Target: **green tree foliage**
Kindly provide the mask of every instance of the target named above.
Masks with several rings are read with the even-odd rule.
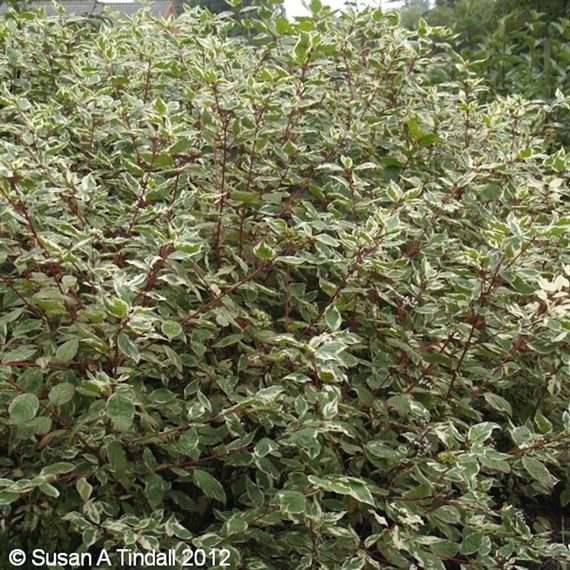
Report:
[[[529,98],[540,98],[551,102],[555,98],[557,90],[569,91],[567,68],[570,64],[570,25],[563,16],[568,16],[569,4],[565,2],[545,2],[538,6],[531,2],[510,2],[506,0],[458,0],[452,3],[441,0],[426,16],[430,24],[449,26],[457,35],[453,43],[455,49],[468,59],[475,62],[472,68],[489,86],[488,98],[492,100],[497,95],[522,95]],[[564,109],[559,108],[553,119],[546,127],[553,144],[570,143],[569,117]],[[409,24],[403,15],[403,23]],[[540,13],[531,8],[540,8]]]
[[[401,7],[405,10],[405,9],[409,9],[415,6],[417,6],[423,10],[426,11],[430,9],[431,5],[431,4],[430,0],[404,0]]]
[[[131,21],[90,25],[88,20],[14,15],[0,21],[0,440],[0,513],[3,551],[18,547],[98,556],[104,547],[118,570],[118,548],[147,553],[175,549],[179,566],[191,556],[207,567],[262,569],[469,569],[536,568],[545,560],[569,561],[570,553],[552,521],[568,502],[570,261],[568,195],[569,155],[547,152],[540,128],[558,108],[570,104],[561,94],[550,104],[511,97],[482,102],[482,83],[446,43],[447,32],[424,26],[414,33],[399,27],[397,16],[370,9],[336,16],[314,0],[312,17],[293,23],[278,17],[251,21],[252,41],[231,37],[232,18],[188,11],[173,25],[138,13]],[[549,504],[549,516],[530,520],[528,512]],[[452,68],[457,76],[433,84]]]
[[[451,27],[458,35],[456,45],[458,49],[475,47],[481,39],[495,28],[497,20],[494,12],[495,0],[441,0],[436,3],[436,7],[428,12],[427,19],[431,25]]]
[[[15,10],[23,9],[27,4],[28,6],[28,2],[19,0],[0,0],[0,5],[10,5],[11,8]]]
[[[520,54],[527,58],[529,63],[526,67],[534,72],[532,78],[528,78],[523,84],[535,89],[536,94],[543,97],[552,97],[556,89],[568,89],[567,74],[568,64],[570,64],[568,42],[570,38],[570,27],[567,19],[570,18],[570,3],[556,0],[546,0],[538,5],[528,0],[514,3],[510,0],[497,0],[497,14],[507,16],[500,22],[499,35],[509,35],[509,44],[513,47],[512,52]]]
[[[174,4],[177,15],[183,14],[184,6],[206,9],[213,14],[220,14],[223,12],[231,12],[236,20],[241,21],[242,19],[241,11],[250,16],[254,13],[259,13],[260,17],[269,17],[272,15],[276,17],[283,17],[285,12],[282,0],[175,0]]]
[[[415,29],[421,17],[426,15],[430,8],[430,4],[429,0],[407,0],[402,6],[400,10],[401,23],[408,29]]]
[[[209,10],[212,14],[219,14],[228,11],[232,11],[232,5],[226,0],[175,0],[175,7],[177,14],[182,14],[185,5],[191,7],[198,7]],[[253,5],[253,0],[241,0],[240,5],[242,7],[248,7]]]
[[[532,0],[496,0],[496,10],[499,15],[507,15],[516,12],[525,12],[536,11],[544,15],[545,21],[555,21],[561,18],[570,18],[570,3],[566,0],[542,0],[539,2]]]
[[[285,10],[282,0],[174,0],[174,10],[177,15],[181,15],[184,11],[186,7],[203,9],[208,11],[212,14],[220,14],[226,12],[230,13],[235,24],[232,30],[228,32],[229,36],[250,36],[251,22],[252,18],[281,18],[285,17]]]
[[[477,53],[468,54],[479,61],[478,69],[486,76],[492,87],[492,92],[504,94],[518,92],[529,98],[554,98],[557,88],[565,91],[570,87],[566,70],[570,64],[570,23],[564,20],[549,22],[540,14],[534,13],[522,22],[514,13],[501,20],[496,30],[481,42]]]
[[[188,6],[195,7],[201,7],[207,9],[214,14],[218,14],[222,12],[232,9],[226,0],[192,0],[188,2]],[[251,0],[244,0],[242,3],[243,6],[247,6],[251,5]]]

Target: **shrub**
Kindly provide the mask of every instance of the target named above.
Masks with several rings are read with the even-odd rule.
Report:
[[[314,1],[312,18],[251,21],[251,42],[229,36],[231,21],[199,12],[186,13],[175,26],[140,15],[128,22],[91,24],[85,20],[40,18],[24,12],[1,21],[0,294],[1,508],[5,548],[97,553],[100,549],[178,549],[218,549],[213,567],[227,554],[231,568],[263,569],[536,568],[542,560],[568,560],[568,551],[556,529],[554,510],[530,521],[531,507],[550,500],[555,510],[569,503],[568,442],[570,437],[568,332],[569,288],[567,155],[545,153],[539,127],[559,107],[569,103],[561,96],[549,106],[512,97],[481,105],[480,84],[445,44],[445,31],[423,27],[414,35],[377,9],[335,16]],[[437,68],[456,68],[458,80],[432,87],[427,76]]]

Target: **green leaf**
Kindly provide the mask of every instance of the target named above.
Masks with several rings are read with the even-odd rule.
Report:
[[[39,401],[36,395],[31,393],[22,394],[13,399],[8,408],[11,420],[17,425],[23,425],[32,420],[35,416],[39,408]]]
[[[194,469],[192,474],[194,482],[199,489],[204,493],[206,497],[217,500],[225,504],[226,502],[226,495],[222,485],[208,472],[200,469]]]
[[[297,514],[304,513],[306,509],[306,499],[304,495],[297,491],[285,490],[279,492],[276,497],[277,503],[283,512],[289,514]]]
[[[483,452],[479,457],[480,463],[489,469],[503,473],[509,473],[511,470],[509,463],[511,457],[510,455],[498,452],[493,449],[487,448]]]
[[[456,507],[449,505],[445,505],[438,508],[433,512],[433,516],[440,521],[448,524],[455,525],[460,523],[461,517],[460,511]]]
[[[541,433],[546,434],[550,433],[553,429],[553,425],[548,418],[545,417],[540,410],[537,410],[534,418],[535,422]]]
[[[387,446],[383,443],[378,441],[372,441],[365,444],[365,449],[371,454],[376,457],[383,459],[393,459],[399,457],[399,455],[397,451]]]
[[[430,496],[433,492],[433,488],[429,481],[423,481],[412,489],[404,493],[404,496],[409,499],[422,499]]]
[[[149,396],[149,401],[155,404],[163,405],[168,403],[176,398],[176,394],[165,388],[160,388],[153,391]]]
[[[163,501],[166,489],[167,488],[163,479],[157,473],[152,473],[145,479],[145,495],[151,508],[157,508]]]
[[[498,411],[506,413],[509,417],[512,416],[512,408],[510,403],[504,398],[496,394],[487,391],[484,395],[485,400],[488,402],[491,407]]]
[[[460,549],[461,554],[465,555],[469,555],[473,554],[478,551],[481,547],[483,543],[484,535],[480,532],[470,532],[463,540]]]
[[[79,345],[79,341],[76,339],[71,339],[58,347],[54,356],[54,360],[57,362],[69,362],[74,358],[78,351]]]
[[[361,503],[365,503],[375,507],[376,503],[367,485],[361,480],[354,477],[344,476],[321,478],[314,476],[309,476],[308,479],[312,484],[331,492],[351,496]]]
[[[481,444],[490,437],[495,429],[499,429],[500,427],[497,423],[491,422],[484,422],[473,426],[469,429],[468,438],[473,445]]]
[[[550,487],[554,485],[556,481],[542,462],[537,459],[525,455],[522,458],[522,463],[526,471],[530,474],[533,479]]]
[[[342,322],[342,318],[337,308],[333,305],[329,305],[327,309],[324,314],[324,319],[326,323],[328,328],[332,331],[337,331],[340,327]]]
[[[168,337],[169,341],[181,335],[183,330],[181,325],[175,321],[166,321],[161,325],[161,329],[164,335]]]
[[[163,115],[167,114],[168,108],[165,102],[159,97],[157,97],[153,102],[152,104],[154,109],[158,114]]]
[[[132,425],[134,418],[135,407],[132,401],[122,393],[115,393],[107,400],[107,412],[114,426],[118,429],[122,431],[128,430]]]
[[[344,362],[340,356],[343,351],[347,348],[342,342],[334,341],[330,341],[332,342],[327,342],[320,346],[316,352],[316,356],[319,360],[326,361],[334,361],[338,362],[342,364]]]
[[[20,498],[20,493],[12,491],[6,490],[0,490],[0,506],[8,505],[12,503]]]
[[[37,348],[22,347],[15,350],[10,351],[2,355],[1,359],[4,364],[14,362],[27,361],[37,352]]]
[[[386,190],[387,195],[392,202],[396,203],[400,201],[403,195],[403,193],[401,189],[397,183],[393,181],[390,181]]]
[[[76,481],[75,486],[81,498],[84,503],[88,501],[93,491],[93,486],[88,482],[86,478],[82,477]]]
[[[367,563],[366,556],[364,555],[359,555],[357,556],[345,561],[342,566],[340,570],[361,570],[365,568]]]
[[[436,143],[440,142],[442,140],[440,136],[435,133],[427,133],[419,139],[419,144],[420,148],[424,148],[432,146]]]
[[[173,144],[168,150],[170,154],[174,155],[183,153],[189,150],[194,147],[195,141],[188,139],[182,139]]]
[[[248,476],[246,479],[246,486],[247,494],[251,501],[256,507],[260,508],[263,506],[265,498],[263,493],[256,484],[255,485]]]
[[[248,522],[244,518],[244,514],[238,513],[231,517],[225,522],[223,527],[222,532],[225,536],[228,536],[244,532],[248,529]]]
[[[116,441],[111,441],[107,446],[107,457],[110,465],[112,469],[115,473],[120,473],[126,468],[128,464],[126,455],[120,442]]]
[[[309,8],[313,14],[317,14],[322,11],[323,7],[322,1],[318,0],[311,0],[309,3]]]
[[[278,34],[281,35],[287,34],[292,32],[293,28],[287,19],[280,17],[282,18],[277,18],[275,22],[275,26]]]
[[[108,313],[116,318],[123,319],[127,317],[129,313],[130,309],[129,305],[123,300],[118,298],[112,298],[110,299],[105,299],[104,301],[105,307]]]
[[[345,170],[352,170],[354,164],[352,158],[348,156],[342,155],[341,154],[340,160]]]
[[[231,193],[231,199],[242,202],[245,204],[256,205],[260,205],[262,202],[257,192],[235,191]]]
[[[294,51],[297,59],[300,63],[304,63],[307,59],[309,50],[312,46],[312,42],[310,34],[306,32],[301,32],[298,40],[295,46]]]
[[[34,305],[35,305],[47,313],[64,314],[68,312],[63,302],[56,300],[47,298],[43,298],[34,296],[33,299]]]
[[[418,121],[416,117],[412,117],[407,121],[406,125],[410,133],[415,139],[419,140],[423,138],[426,134],[420,127]]]
[[[171,536],[175,536],[180,539],[185,541],[193,538],[193,534],[189,531],[176,520],[173,514],[167,522],[165,527],[168,535]]]
[[[202,247],[200,243],[180,242],[175,244],[175,252],[170,255],[170,259],[176,260],[179,259],[186,259],[191,258],[201,251]]]
[[[181,452],[192,457],[199,451],[199,438],[197,433],[195,429],[190,429],[181,435],[178,441],[178,445]]]
[[[272,259],[275,255],[275,251],[264,242],[263,241],[253,248],[255,256],[263,260],[268,260]]]
[[[444,540],[440,539],[430,544],[430,551],[437,556],[442,559],[448,559],[452,558],[456,556],[459,550],[459,546],[455,542],[448,540]]]
[[[48,395],[48,398],[51,404],[56,407],[60,407],[72,400],[75,394],[76,390],[75,386],[68,382],[62,382],[64,383],[58,384],[51,389]]]
[[[268,438],[263,438],[255,445],[255,455],[259,457],[264,457],[271,453],[279,448],[278,444],[273,440]]]
[[[41,475],[53,475],[55,476],[72,472],[76,468],[75,465],[67,462],[59,462],[46,467],[41,470]]]
[[[386,181],[398,181],[402,170],[400,167],[393,165],[387,165],[382,171],[382,178]]]
[[[84,547],[88,548],[94,544],[100,536],[100,532],[95,528],[88,528],[82,532],[82,539]]]
[[[57,498],[61,495],[58,489],[49,483],[45,482],[39,485],[39,489],[46,495],[50,497]]]
[[[1,317],[0,318],[0,325],[5,325],[17,320],[24,312],[23,309],[16,309],[5,314]]]
[[[119,349],[122,354],[128,358],[132,359],[136,363],[138,363],[140,359],[140,354],[137,347],[134,342],[130,339],[128,335],[124,333],[120,333],[117,338],[117,344]]]

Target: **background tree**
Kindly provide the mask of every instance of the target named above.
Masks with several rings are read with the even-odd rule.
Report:
[[[540,13],[543,13],[546,20],[551,21],[563,18],[570,18],[570,2],[567,0],[543,0],[538,3],[533,0],[496,0],[496,9],[497,13],[503,16],[515,12],[528,12],[531,10],[535,10]]]
[[[556,63],[552,61],[553,42],[553,33],[552,24],[563,18],[570,18],[570,2],[566,0],[544,0],[538,4],[531,0],[497,0],[495,9],[500,18],[512,13],[518,17],[510,19],[508,33],[528,26],[542,41],[543,72],[545,83],[551,83],[552,66]],[[541,15],[541,20],[537,23],[537,13]]]
[[[494,16],[495,0],[437,0],[435,8],[429,11],[427,19],[431,25],[445,26],[452,27],[458,34],[458,48],[468,47],[472,48],[488,33],[493,30],[496,24],[496,20]]]
[[[566,18],[570,18],[570,1],[546,0],[538,5],[531,0],[437,0],[435,7],[426,14],[427,21],[433,25],[442,25],[452,28],[457,34],[453,47],[465,58],[471,60],[471,67],[486,83],[489,89],[483,97],[493,99],[500,95],[521,95],[530,99],[554,100],[558,89],[567,92],[569,85],[567,70],[570,65],[570,32]],[[545,127],[552,137],[552,144],[567,144],[570,140],[570,131],[565,125],[569,124],[569,112],[559,107],[551,121]],[[409,24],[403,16],[402,20],[405,25]]]
[[[234,21],[234,27],[226,32],[230,36],[245,36],[250,37],[252,28],[255,27],[254,20],[265,21],[272,21],[279,17],[285,17],[285,10],[282,0],[174,0],[174,8],[177,15],[181,15],[184,11],[185,6],[205,9],[215,15],[227,12],[231,13]]]
[[[420,18],[426,14],[431,9],[431,4],[429,0],[406,0],[400,11],[401,22],[406,28],[411,29],[415,28]]]
[[[182,13],[184,5],[207,9],[214,14],[219,14],[223,12],[232,11],[232,6],[225,0],[175,0],[175,4],[177,13]],[[248,7],[253,4],[252,0],[242,0],[239,7]]]

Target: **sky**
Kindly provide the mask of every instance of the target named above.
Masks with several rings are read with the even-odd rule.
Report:
[[[309,12],[302,6],[302,0],[284,0],[285,8],[289,17],[308,15]],[[399,3],[397,0],[358,0],[358,5],[360,6],[371,5],[376,6],[380,5],[384,7],[397,7]],[[322,0],[323,3],[328,5],[335,9],[342,9],[345,3],[344,0]]]

